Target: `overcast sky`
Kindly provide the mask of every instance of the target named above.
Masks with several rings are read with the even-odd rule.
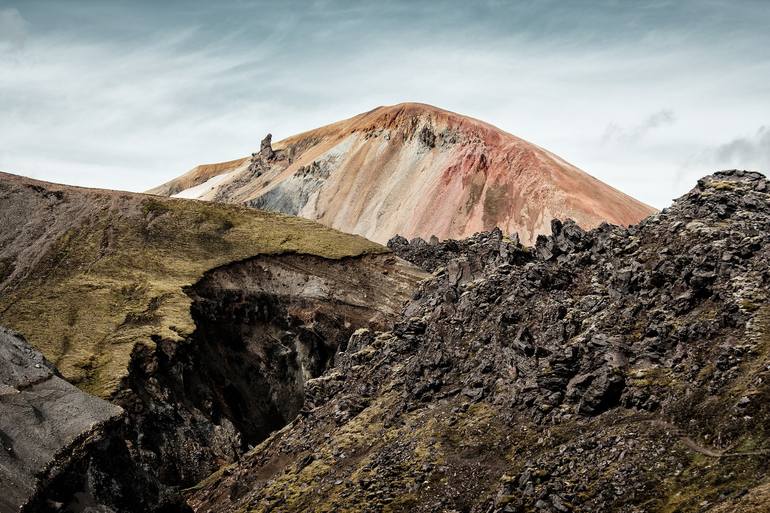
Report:
[[[268,130],[277,139],[366,111],[377,106],[415,100],[479,118],[548,149],[604,181],[659,208],[690,188],[698,177],[717,169],[738,167],[770,172],[770,0],[592,1],[338,1],[334,0],[259,2],[237,0],[190,2],[0,0],[0,170],[63,183],[142,191],[178,175],[197,164],[233,159],[251,153]]]

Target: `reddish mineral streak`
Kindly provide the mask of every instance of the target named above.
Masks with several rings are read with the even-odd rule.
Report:
[[[498,226],[506,233],[518,232],[523,242],[532,243],[538,234],[550,232],[550,220],[571,218],[584,228],[592,228],[605,221],[613,224],[630,225],[653,213],[654,209],[605,184],[549,152],[484,122],[423,104],[406,103],[375,109],[355,117],[287,138],[273,145],[276,150],[283,150],[287,158],[270,163],[269,171],[256,178],[244,177],[250,159],[242,159],[219,164],[199,166],[187,174],[152,191],[159,194],[174,194],[205,182],[215,176],[230,173],[228,177],[197,196],[201,199],[240,203],[251,201],[271,191],[274,196],[288,196],[290,201],[301,202],[299,190],[309,197],[295,213],[343,231],[357,233],[382,244],[395,234],[411,237],[461,238]],[[330,169],[328,178],[311,190],[303,187],[297,171],[316,162]]]

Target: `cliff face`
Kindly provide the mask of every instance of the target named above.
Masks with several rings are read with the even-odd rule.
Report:
[[[23,332],[31,344],[53,363],[48,365],[36,351],[42,367],[21,366],[46,380],[19,385],[14,373],[6,380],[6,367],[18,365],[19,355],[5,351],[6,338],[0,329],[0,377],[7,389],[0,390],[0,444],[15,451],[0,455],[6,475],[0,475],[0,507],[17,508],[27,500],[26,512],[80,512],[187,511],[179,493],[239,455],[296,416],[304,402],[305,382],[322,374],[333,362],[336,351],[359,328],[389,330],[400,309],[426,273],[392,255],[383,246],[301,219],[234,206],[61,186],[0,173],[0,323]],[[75,387],[54,375],[54,363]],[[109,422],[111,414],[122,410],[120,422]]]
[[[212,475],[189,494],[189,504],[199,512],[256,511],[560,512],[754,512],[767,505],[770,444],[770,300],[770,184],[760,174],[736,171],[710,175],[669,208],[628,229],[604,225],[588,233],[573,223],[553,222],[550,236],[540,237],[530,249],[494,230],[463,241],[432,243],[395,239],[390,247],[433,273],[405,308],[393,331],[359,330],[336,355],[334,368],[306,383],[306,402],[300,415],[237,462]]]
[[[532,243],[538,234],[549,233],[551,218],[574,219],[584,228],[593,228],[603,221],[621,225],[634,224],[655,210],[601,182],[545,150],[480,121],[425,105],[409,103],[379,108],[343,121],[276,142],[274,151],[269,142],[249,158],[219,164],[200,166],[179,178],[149,192],[158,194],[234,203],[306,217],[342,231],[359,234],[382,244],[396,234],[411,237],[463,238],[479,231],[500,227],[505,233],[518,233],[524,243]]]

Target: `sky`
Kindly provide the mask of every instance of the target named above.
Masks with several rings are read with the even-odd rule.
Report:
[[[275,140],[382,106],[408,101],[422,102],[483,120],[545,148],[622,191],[661,209],[691,188],[699,177],[719,169],[736,168],[770,171],[770,1],[764,0],[440,1],[347,1],[337,0],[250,2],[243,0],[204,1],[0,0],[0,170],[66,184],[143,191],[179,175],[198,164],[229,160],[250,154],[269,131]]]

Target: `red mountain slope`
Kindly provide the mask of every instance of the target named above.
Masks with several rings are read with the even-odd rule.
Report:
[[[551,218],[571,218],[587,229],[604,221],[623,225],[634,224],[655,210],[600,181],[549,152],[486,123],[423,104],[407,103],[378,108],[358,116],[284,139],[271,148],[268,143],[250,158],[197,167],[188,173],[149,192],[153,193],[236,203],[297,215],[318,221],[339,230],[355,233],[382,243],[394,235],[448,238],[459,238],[499,225],[506,233],[518,232],[523,242],[530,244],[539,233],[549,233]]]

